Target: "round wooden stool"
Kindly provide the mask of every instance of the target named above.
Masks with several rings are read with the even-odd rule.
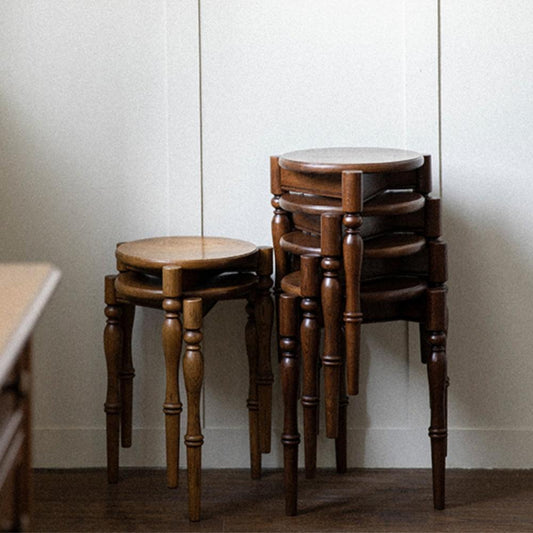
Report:
[[[270,294],[272,266],[272,249],[236,239],[204,237],[160,237],[117,244],[116,253],[118,275],[105,276],[106,323],[104,338],[108,383],[105,407],[107,423],[107,458],[108,482],[118,482],[119,454],[119,433],[123,447],[131,446],[132,422],[132,385],[134,374],[131,345],[135,305],[163,308],[166,315],[161,329],[166,371],[166,391],[164,404],[166,439],[167,485],[172,489],[178,486],[180,416],[182,409],[178,385],[179,363],[182,339],[185,343],[183,370],[187,396],[187,431],[186,436],[189,503],[189,519],[196,522],[200,518],[201,448],[203,441],[200,422],[199,405],[203,374],[203,359],[200,347],[203,316],[220,300],[245,299],[248,318],[245,331],[249,370],[249,394],[247,404],[249,410],[251,474],[254,479],[261,476],[261,454],[270,452],[272,385],[273,380],[270,357],[270,339],[273,317],[273,306]],[[180,317],[183,317],[183,334]]]
[[[297,509],[297,473],[299,436],[297,418],[299,367],[297,360],[301,352],[303,367],[301,399],[303,405],[306,476],[313,477],[316,471],[317,410],[319,402],[318,360],[321,359],[324,381],[326,436],[336,439],[337,471],[346,471],[346,420],[347,394],[358,394],[360,331],[362,323],[402,320],[418,322],[420,326],[421,356],[428,370],[431,416],[429,435],[431,439],[434,501],[435,508],[444,509],[445,464],[447,431],[446,409],[447,397],[446,345],[447,323],[446,296],[446,246],[440,237],[440,201],[429,196],[431,189],[430,157],[412,151],[383,148],[355,148],[345,147],[302,150],[271,158],[271,168],[274,215],[272,227],[276,267],[276,291],[278,295],[281,374],[285,413],[283,435],[287,514],[295,514]],[[324,351],[319,355],[320,325],[324,330]]]

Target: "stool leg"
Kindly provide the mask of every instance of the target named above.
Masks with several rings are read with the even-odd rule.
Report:
[[[447,398],[447,388],[448,382],[446,368],[445,334],[442,332],[438,333],[432,332],[429,337],[431,345],[431,353],[427,363],[430,396],[431,418],[431,424],[429,430],[429,435],[431,440],[434,505],[435,509],[445,509],[445,466],[447,442],[446,402]]]
[[[341,383],[339,394],[339,432],[335,442],[336,468],[337,473],[346,473],[347,469],[347,409],[349,401],[346,391],[346,378],[345,365],[342,366]]]
[[[321,249],[323,257],[321,264],[323,271],[323,276],[321,290],[322,310],[324,323],[324,350],[322,356],[324,383],[326,426],[326,435],[329,439],[338,437],[339,407],[339,394],[341,379],[341,369],[343,362],[343,356],[341,352],[342,294],[339,276],[341,247],[340,234],[340,220],[338,216],[327,213],[321,216]]]
[[[122,409],[121,412],[121,446],[126,448],[131,447],[132,439],[132,410],[133,380],[135,373],[132,360],[132,333],[135,311],[135,305],[124,305],[121,320],[123,335],[122,355],[120,373],[120,388]]]
[[[167,469],[167,487],[172,488],[178,487],[179,471],[179,452],[180,418],[182,410],[182,404],[180,400],[178,376],[179,372],[179,362],[182,339],[182,328],[179,317],[182,305],[179,297],[181,293],[181,269],[164,266],[163,271],[163,293],[165,298],[161,304],[165,312],[165,317],[162,327],[162,340],[165,359],[166,381],[165,401],[163,405],[165,416],[166,453]]]
[[[188,484],[189,500],[189,520],[194,521],[200,520],[201,482],[201,447],[203,443],[203,437],[201,433],[200,414],[200,397],[203,378],[203,359],[200,347],[202,319],[202,302],[200,298],[184,300],[184,321],[185,333],[184,338],[186,346],[183,362],[184,379],[187,392],[187,432],[185,436],[185,442],[187,449]]]
[[[246,310],[248,317],[247,323],[245,329],[245,337],[249,366],[249,392],[247,402],[249,417],[250,458],[251,470],[251,475],[252,479],[259,479],[261,476],[261,455],[259,435],[259,405],[256,376],[258,371],[257,338],[253,301],[250,297],[246,306]]]
[[[257,373],[257,384],[259,408],[259,429],[260,449],[262,453],[269,453],[271,448],[272,389],[273,379],[271,360],[271,341],[273,321],[274,307],[270,291],[272,284],[271,276],[272,272],[272,248],[259,248],[258,270],[259,281],[255,299],[255,308],[254,313],[256,326],[258,362]]]
[[[297,352],[297,322],[298,318],[297,297],[285,294],[281,294],[279,302],[279,318],[280,348],[282,353],[281,364],[281,380],[284,408],[284,422],[282,438],[284,449],[284,471],[286,511],[286,515],[295,515],[297,511],[297,485],[298,463],[298,447],[300,440],[300,436],[298,432],[297,415],[299,368],[299,364]]]
[[[420,351],[421,349],[421,360],[423,364],[426,364],[429,358],[431,351],[431,347],[428,341],[428,335],[427,331],[423,322],[422,321],[419,325]]]
[[[301,304],[302,320],[300,327],[300,336],[303,373],[301,402],[303,407],[304,427],[305,471],[306,478],[314,478],[316,474],[318,419],[319,389],[318,369],[320,334],[320,329],[317,316],[319,307],[318,299],[320,292],[319,256],[309,256],[303,255],[301,259],[302,282],[301,286],[302,296]]]
[[[118,483],[119,453],[120,409],[121,411],[119,381],[119,361],[122,349],[122,332],[120,324],[121,308],[117,303],[114,286],[115,276],[105,276],[105,313],[107,320],[104,332],[104,346],[107,368],[107,392],[105,404],[106,420],[107,462],[107,474],[109,483]]]
[[[435,509],[445,509],[445,464],[447,448],[447,384],[448,386],[446,351],[447,324],[446,287],[440,284],[427,289],[427,314],[425,327],[426,331],[427,353],[427,367],[429,387],[431,418],[429,434],[431,440],[432,456],[433,487],[434,505]]]

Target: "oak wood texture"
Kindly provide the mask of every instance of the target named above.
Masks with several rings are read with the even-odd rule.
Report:
[[[201,523],[191,524],[188,519],[186,500],[174,491],[166,490],[163,469],[126,469],[120,485],[105,486],[105,471],[98,469],[85,470],[38,470],[34,472],[35,492],[34,532],[79,532],[189,532],[193,531],[230,532],[376,532],[434,533],[451,532],[478,533],[531,533],[533,520],[533,470],[448,470],[447,508],[445,512],[435,512],[431,506],[431,495],[427,489],[431,476],[430,469],[357,469],[340,476],[332,469],[319,469],[315,480],[302,480],[300,487],[300,514],[288,517],[279,511],[283,506],[283,472],[267,470],[259,483],[250,479],[247,470],[204,470],[202,499],[205,509]]]
[[[225,269],[236,265],[253,266],[257,251],[257,247],[253,244],[243,240],[215,237],[200,237],[194,236],[188,237],[175,236],[171,237],[157,237],[122,243],[116,248],[116,259],[122,264],[131,268],[145,270],[159,270],[166,265],[180,266],[185,269],[197,269],[201,270],[214,269]]]
[[[131,446],[132,381],[134,373],[131,349],[131,335],[136,305],[160,308],[164,311],[162,336],[166,381],[163,409],[165,417],[167,484],[168,488],[177,488],[179,480],[179,445],[182,405],[179,388],[179,369],[182,341],[186,344],[183,359],[183,374],[187,395],[187,429],[184,439],[187,450],[189,517],[191,521],[201,520],[201,447],[203,443],[200,419],[200,397],[203,378],[203,358],[200,345],[202,337],[202,317],[221,299],[245,299],[247,303],[248,321],[245,334],[249,366],[249,399],[251,475],[254,479],[261,476],[261,454],[270,452],[272,388],[273,378],[270,357],[270,340],[273,318],[273,305],[270,295],[272,267],[272,249],[233,239],[206,237],[163,237],[118,244],[116,250],[118,274],[105,277],[106,326],[104,332],[104,348],[107,364],[108,385],[105,406],[107,430],[107,473],[109,483],[117,483],[119,474],[119,437],[122,432],[121,446]]]
[[[351,170],[373,173],[397,172],[417,169],[423,165],[423,157],[416,152],[391,148],[359,147],[331,147],[302,150],[285,153],[278,158],[280,167],[291,171],[311,173],[330,173]]]
[[[59,282],[60,276],[60,271],[48,263],[0,263],[0,292],[2,296],[0,303],[0,385],[3,383],[13,366],[15,360],[25,344],[45,306]]]
[[[276,282],[284,296],[308,302],[312,300],[304,296],[305,268],[309,268],[303,258],[310,254],[321,257],[322,284],[319,295],[324,333],[324,347],[321,356],[323,371],[327,437],[336,439],[336,459],[338,472],[346,470],[346,416],[347,394],[358,394],[360,328],[362,323],[395,320],[410,320],[420,323],[422,361],[427,365],[430,392],[431,424],[429,431],[432,449],[434,508],[444,509],[444,482],[447,433],[446,410],[448,380],[446,369],[447,312],[446,307],[446,244],[441,240],[440,201],[429,196],[431,189],[430,157],[402,150],[342,148],[308,150],[286,154],[272,161],[272,191],[275,197],[275,217],[287,221],[282,230],[278,225],[273,235],[275,253],[283,256],[283,267]],[[317,335],[311,336],[303,325],[311,316],[304,313],[300,332],[301,352],[305,371],[302,388],[310,385],[306,381],[318,344]],[[316,433],[304,429],[306,475],[313,478],[316,468]],[[287,512],[296,513],[296,462],[284,463],[292,472],[286,474],[286,496]],[[280,324],[299,320],[293,307],[280,306]],[[304,416],[307,397],[303,394]],[[287,412],[296,417],[294,409]]]
[[[0,531],[32,531],[32,503],[33,489],[31,469],[31,337],[36,323],[59,281],[60,272],[51,265],[35,263],[0,264],[0,355]]]

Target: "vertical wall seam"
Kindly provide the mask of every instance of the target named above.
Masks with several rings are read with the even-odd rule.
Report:
[[[201,236],[204,236],[204,176],[203,153],[204,144],[203,133],[203,102],[202,69],[202,43],[201,20],[201,0],[197,0],[197,22],[198,44],[198,95],[199,117],[199,162],[200,184],[200,228]],[[201,427],[205,429],[207,427],[206,422],[206,398],[205,375],[204,376],[204,385],[201,392],[202,397],[201,410]],[[205,354],[205,334],[202,343],[202,350]]]
[[[199,163],[200,167],[200,200],[201,234],[204,237],[204,167],[203,150],[204,146],[203,131],[203,97],[202,74],[202,44],[201,21],[201,0],[198,0],[197,6],[198,40],[198,64],[199,84],[198,88],[199,94],[199,153],[200,159]]]
[[[169,27],[168,0],[164,5],[165,35],[165,80],[166,102],[166,202],[165,206],[166,212],[166,234],[170,235],[170,207],[171,203],[170,199],[171,167],[170,142],[170,98],[169,75]]]
[[[439,191],[441,198],[443,195],[442,170],[442,62],[441,58],[442,50],[441,23],[441,0],[437,0],[437,71],[438,93],[438,163],[439,185]]]

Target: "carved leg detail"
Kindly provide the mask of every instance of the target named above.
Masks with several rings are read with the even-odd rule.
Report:
[[[282,293],[280,297],[279,317],[280,321],[280,347],[282,355],[281,362],[281,382],[283,394],[284,412],[284,421],[282,437],[282,442],[284,449],[284,470],[286,515],[295,515],[297,511],[297,493],[298,447],[300,440],[300,436],[298,432],[297,415],[299,369],[298,357],[296,348],[297,324],[298,317],[297,298]]]
[[[270,292],[272,284],[271,276],[272,272],[272,248],[260,248],[258,269],[259,281],[256,295],[254,312],[256,325],[258,358],[257,381],[259,408],[259,421],[260,449],[262,453],[269,453],[271,448],[272,389],[273,377],[271,359],[271,340],[274,311],[274,307]]]
[[[165,318],[162,328],[162,335],[166,372],[166,388],[165,401],[163,408],[165,415],[167,474],[167,487],[174,488],[178,487],[179,465],[179,452],[180,418],[182,410],[182,404],[180,400],[178,376],[179,372],[179,360],[181,351],[182,333],[182,328],[179,317],[182,305],[181,299],[181,271],[180,267],[167,266],[163,268],[163,292],[164,298],[162,305],[165,312]]]
[[[435,509],[445,509],[445,465],[447,442],[446,401],[447,377],[445,343],[446,338],[444,332],[431,332],[429,336],[431,351],[427,364],[431,413],[431,424],[429,430],[429,435],[431,440],[434,505]]]
[[[203,358],[200,346],[202,336],[201,332],[202,318],[202,299],[196,298],[184,301],[184,317],[185,333],[184,338],[186,345],[186,349],[183,361],[184,380],[187,392],[187,432],[185,436],[185,442],[187,449],[188,484],[189,500],[189,520],[194,521],[200,520],[201,485],[201,449],[204,439],[201,432],[200,413],[200,397],[203,379]]]
[[[259,479],[261,476],[261,454],[259,438],[259,406],[256,377],[257,377],[258,360],[257,349],[257,336],[254,312],[254,304],[252,300],[249,300],[246,309],[248,315],[248,319],[245,330],[245,336],[249,367],[249,391],[247,404],[249,415],[250,457],[251,467],[251,475],[252,479]]]
[[[122,348],[122,332],[120,324],[121,307],[117,304],[114,286],[115,276],[105,276],[105,300],[106,304],[105,313],[107,320],[104,332],[104,346],[107,368],[107,392],[105,404],[106,420],[107,455],[107,467],[108,483],[118,483],[120,415],[121,408],[119,382],[119,364]]]
[[[339,258],[341,251],[340,232],[340,221],[339,217],[327,213],[321,216],[321,249],[324,256],[321,263],[323,271],[323,277],[321,291],[322,309],[324,324],[324,351],[322,355],[324,382],[326,425],[326,437],[335,439],[338,435],[339,409],[339,392],[341,380],[341,368],[343,361],[341,343],[341,304],[342,296],[339,278],[339,271],[341,264]]]
[[[122,406],[121,415],[121,443],[123,448],[131,447],[132,439],[132,408],[133,386],[133,379],[135,375],[132,359],[132,333],[135,310],[135,305],[124,305],[121,320],[123,335],[122,356],[120,372],[120,380],[121,402]]]
[[[339,393],[339,430],[338,435],[335,441],[336,467],[337,473],[346,473],[347,469],[347,409],[349,401],[346,391],[346,384],[345,369],[343,365],[342,369],[341,382],[341,387]]]
[[[421,360],[423,364],[426,364],[429,358],[431,351],[431,346],[428,341],[428,333],[423,323],[419,323],[419,328],[420,347],[421,353]]]
[[[302,394],[301,400],[303,408],[304,423],[305,473],[307,478],[313,478],[316,474],[318,419],[319,389],[318,368],[320,337],[320,327],[318,323],[318,312],[319,308],[318,299],[320,291],[319,256],[302,256],[301,261],[302,283],[302,293],[301,308],[303,317],[300,328],[301,351],[303,371]]]

